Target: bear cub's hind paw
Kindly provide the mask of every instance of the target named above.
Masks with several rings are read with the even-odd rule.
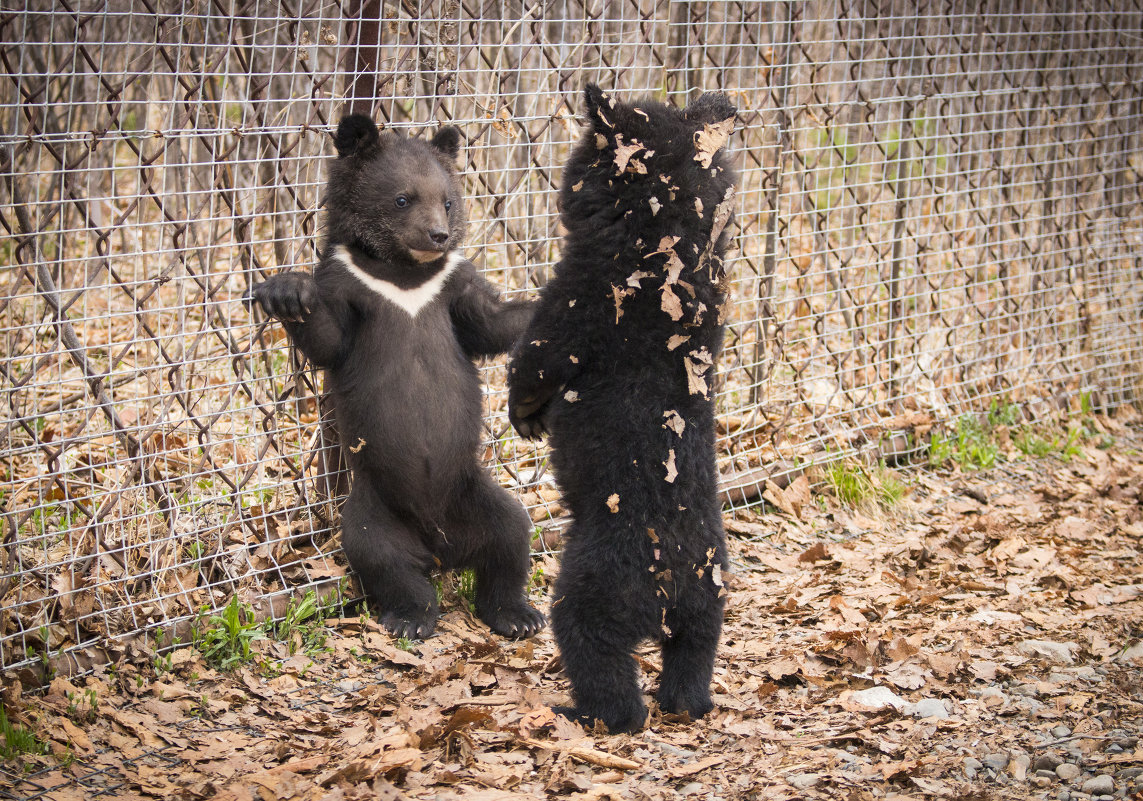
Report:
[[[406,638],[410,640],[424,640],[430,638],[435,631],[436,614],[435,610],[430,614],[423,616],[408,616],[393,612],[383,613],[380,619],[381,624],[396,638]]]
[[[662,712],[674,714],[687,714],[693,722],[703,717],[713,709],[713,704],[708,689],[704,687],[696,687],[688,689],[680,688],[672,690],[662,686],[656,696],[659,707]]]
[[[546,625],[546,620],[543,614],[522,600],[518,605],[489,611],[477,610],[477,614],[492,631],[504,637],[516,639],[529,637],[540,631]]]
[[[551,708],[556,715],[561,715],[571,721],[581,724],[584,728],[589,730],[593,728],[597,722],[603,722],[610,734],[627,733],[635,733],[642,730],[647,721],[646,709],[641,706],[638,712],[627,714],[621,717],[613,716],[610,719],[580,712],[577,708],[566,706],[555,706]]]

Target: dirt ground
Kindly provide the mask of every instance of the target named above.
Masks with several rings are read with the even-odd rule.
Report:
[[[1101,445],[1087,443],[1069,458],[1029,459],[1009,448],[1010,460],[988,471],[926,470],[906,474],[907,495],[887,509],[854,511],[826,493],[810,495],[804,485],[771,492],[771,506],[727,519],[733,563],[727,619],[715,681],[716,710],[698,723],[654,715],[638,735],[608,736],[553,717],[546,705],[567,702],[567,689],[549,633],[519,644],[492,637],[452,594],[436,637],[403,650],[370,619],[330,620],[325,652],[290,656],[287,643],[256,641],[258,659],[230,673],[215,672],[189,647],[160,658],[136,648],[117,665],[31,694],[8,676],[3,697],[10,721],[37,734],[50,753],[0,762],[0,797],[60,799],[469,799],[485,801],[556,796],[586,799],[874,799],[1143,798],[1143,437],[1139,423],[1100,419]],[[639,657],[648,691],[655,687],[658,657],[649,647]],[[557,566],[550,560],[542,565],[549,580]]]

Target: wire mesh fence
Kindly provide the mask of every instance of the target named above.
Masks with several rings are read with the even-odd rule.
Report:
[[[200,609],[240,595],[274,613],[289,593],[341,591],[346,568],[338,558],[337,499],[344,489],[332,429],[322,423],[321,378],[292,355],[280,326],[250,313],[240,296],[272,272],[314,266],[330,129],[348,110],[365,111],[391,127],[418,136],[446,121],[461,126],[470,229],[465,252],[509,296],[525,296],[544,283],[559,251],[555,194],[562,161],[576,136],[579,90],[590,79],[623,96],[650,94],[682,103],[700,89],[730,91],[741,113],[732,145],[741,174],[732,270],[734,297],[718,389],[720,466],[728,505],[756,503],[765,480],[798,465],[873,450],[891,460],[924,447],[918,432],[998,399],[1032,406],[1089,393],[1109,405],[1137,401],[1143,370],[1143,205],[1140,201],[1143,8],[1139,2],[1026,2],[1015,15],[1009,3],[773,0],[550,0],[546,2],[330,0],[32,0],[0,10],[0,141],[3,296],[0,300],[3,540],[0,546],[0,666],[83,670],[135,637],[171,637]],[[486,462],[527,506],[547,548],[562,512],[543,449],[515,438],[507,422],[502,361],[486,365]]]

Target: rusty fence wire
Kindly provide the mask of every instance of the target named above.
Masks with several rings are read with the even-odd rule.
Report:
[[[1143,370],[1143,118],[1143,11],[1139,0],[968,2],[957,0],[523,0],[15,0],[0,8],[0,282],[0,608],[0,667],[84,670],[140,637],[169,642],[202,607],[219,607],[235,594],[277,615],[291,593],[353,591],[338,555],[336,450],[322,421],[321,378],[291,354],[281,327],[249,312],[239,298],[264,275],[314,266],[330,129],[351,108],[416,136],[449,121],[461,127],[471,225],[465,252],[510,296],[527,296],[544,283],[559,252],[555,187],[576,128],[579,90],[590,79],[623,96],[654,95],[682,103],[702,89],[730,91],[741,113],[732,144],[741,173],[730,321],[719,382],[720,462],[728,506],[758,503],[764,481],[791,467],[879,448],[886,459],[924,448],[918,430],[995,403],[1052,404],[1084,394],[1107,406],[1138,401]],[[515,437],[506,420],[502,360],[487,365],[486,462],[527,506],[538,528],[537,547],[554,547],[561,510],[544,451]]]

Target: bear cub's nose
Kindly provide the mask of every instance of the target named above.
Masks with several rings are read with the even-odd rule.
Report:
[[[447,230],[434,229],[429,231],[429,237],[436,245],[444,245],[448,240],[450,235]]]

